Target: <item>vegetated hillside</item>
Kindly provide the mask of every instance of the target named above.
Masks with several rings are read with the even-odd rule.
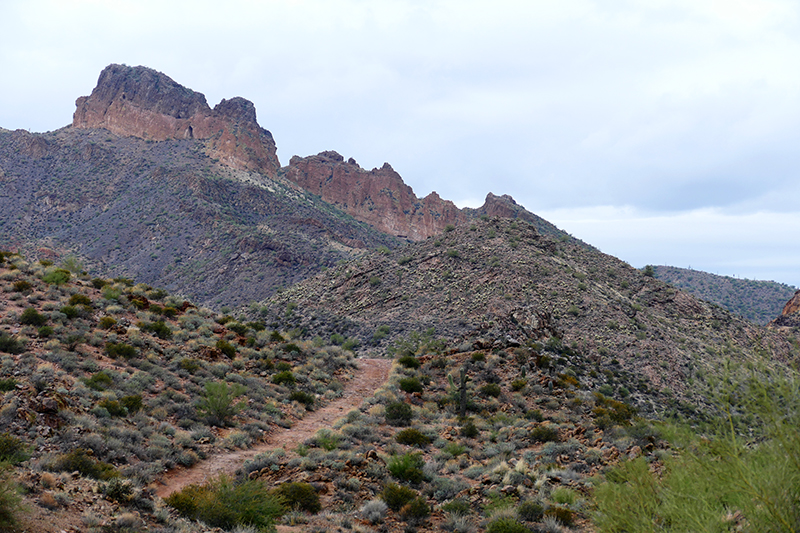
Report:
[[[152,143],[132,137],[120,137],[101,129],[77,129],[70,127],[48,134],[0,131],[0,239],[5,246],[50,259],[76,254],[90,272],[111,277],[123,276],[186,295],[203,304],[219,307],[259,299],[368,248],[397,245],[395,239],[374,230],[282,180],[223,166],[207,156],[199,140],[167,140]]]
[[[188,467],[209,456],[251,446],[278,427],[286,427],[312,409],[342,395],[342,383],[354,375],[353,353],[339,346],[294,342],[256,322],[242,323],[141,284],[70,275],[68,271],[3,253],[0,257],[0,459],[20,463],[12,476],[25,488],[25,507],[18,509],[25,531],[140,531],[145,522],[158,531],[179,530],[148,487],[169,469]],[[5,477],[0,474],[0,527],[4,527],[8,505]]]
[[[580,376],[587,386],[603,381],[606,370],[623,370],[633,376],[626,386],[638,389],[628,391],[639,399],[643,408],[659,411],[669,402],[653,402],[652,392],[682,400],[692,399],[700,386],[729,358],[736,360],[771,358],[786,360],[796,355],[786,338],[644,274],[617,259],[572,243],[556,241],[542,235],[527,223],[496,218],[453,229],[442,235],[389,252],[371,254],[329,270],[283,291],[257,310],[267,321],[288,328],[305,328],[310,336],[324,331],[360,338],[362,352],[385,349],[397,336],[432,329],[435,336],[459,340],[477,348],[513,346],[559,346],[572,365],[584,367],[587,373]]]
[[[679,288],[697,297],[724,307],[730,311],[763,326],[777,317],[786,301],[791,298],[797,289],[788,285],[771,281],[752,280],[722,276],[694,270],[668,266],[653,266],[655,277]]]

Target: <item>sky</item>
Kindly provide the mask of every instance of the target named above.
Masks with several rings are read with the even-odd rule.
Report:
[[[520,204],[581,239],[638,267],[664,264],[745,278],[772,280],[800,287],[800,3],[795,0],[648,0],[644,1],[536,0],[229,0],[225,2],[198,0],[3,0],[0,4],[0,127],[44,132],[70,124],[77,97],[90,94],[102,69],[110,63],[148,66],[205,95],[212,107],[222,99],[241,96],[255,102],[259,123],[274,135],[282,165],[291,158],[333,149],[370,170],[388,161],[421,198],[432,191],[462,207],[481,205],[487,192],[511,195]]]

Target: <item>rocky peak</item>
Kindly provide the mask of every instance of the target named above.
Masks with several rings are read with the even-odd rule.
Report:
[[[787,316],[795,314],[800,314],[800,290],[798,290],[791,299],[787,302],[782,311],[781,316]]]
[[[213,110],[208,106],[204,95],[182,86],[164,74],[143,66],[132,67],[113,64],[103,70],[91,95],[78,98],[73,119],[73,128],[104,128],[118,135],[133,136],[150,140],[159,140],[192,138],[204,140],[207,154],[234,168],[252,170],[275,176],[279,167],[274,140],[269,132],[258,125],[254,105],[246,99],[239,97],[221,101]]]
[[[295,184],[343,210],[355,218],[371,225],[377,229],[389,234],[415,241],[423,240],[430,236],[441,233],[447,225],[465,222],[468,218],[452,202],[443,200],[434,192],[422,199],[417,198],[412,189],[388,163],[368,171],[362,168],[351,158],[345,161],[343,156],[334,151],[324,151],[314,156],[304,157],[294,156],[283,170],[285,177]]]
[[[790,300],[785,305],[780,315],[769,324],[770,326],[796,328],[800,328],[800,290],[798,290]]]

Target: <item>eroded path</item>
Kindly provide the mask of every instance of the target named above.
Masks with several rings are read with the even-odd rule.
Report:
[[[364,399],[369,397],[387,380],[392,361],[388,359],[356,359],[359,368],[352,379],[345,383],[343,396],[325,406],[307,414],[303,419],[290,428],[277,428],[268,436],[264,442],[250,449],[217,454],[186,469],[176,469],[165,474],[156,488],[156,494],[163,498],[191,484],[201,484],[205,481],[223,474],[231,475],[246,461],[263,452],[277,448],[292,449],[312,436],[321,428],[331,427],[334,421],[353,409],[359,407]]]

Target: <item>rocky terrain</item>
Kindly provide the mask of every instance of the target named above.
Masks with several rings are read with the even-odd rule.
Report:
[[[770,322],[770,326],[792,328],[800,328],[800,290],[798,290],[784,306],[779,316]]]
[[[668,266],[653,266],[654,276],[699,298],[721,306],[736,314],[761,325],[765,325],[779,315],[786,300],[792,297],[797,288],[776,282],[753,280],[716,275],[705,272]]]
[[[716,372],[722,360],[731,357],[740,360],[763,357],[764,353],[785,361],[796,356],[796,350],[785,338],[656,279],[615,258],[577,244],[551,239],[524,222],[493,218],[449,230],[439,236],[385,253],[373,253],[320,274],[275,295],[262,310],[265,320],[289,328],[303,328],[310,333],[324,331],[360,338],[362,352],[383,351],[400,337],[432,330],[434,336],[479,347],[501,347],[524,345],[527,341],[556,345],[575,360],[597,366],[598,377],[583,376],[589,383],[602,382],[603,369],[620,369],[630,373],[626,386],[634,397],[637,389],[658,391],[682,401],[691,400],[697,385]]]

